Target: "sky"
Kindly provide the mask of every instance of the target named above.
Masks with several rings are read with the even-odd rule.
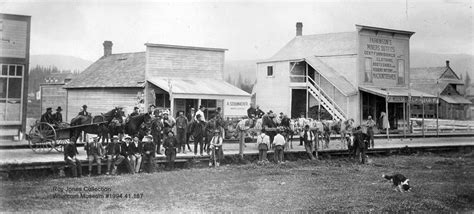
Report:
[[[224,48],[228,49],[226,60],[252,60],[269,58],[295,36],[295,22],[303,22],[303,35],[355,31],[355,24],[414,31],[410,44],[412,50],[435,53],[466,54],[474,55],[474,33],[472,0],[425,1],[419,0],[348,0],[280,1],[276,2],[268,1],[155,1],[69,0],[45,0],[41,1],[21,0],[8,1],[0,0],[0,13],[19,14],[32,16],[30,55],[43,54],[68,55],[92,61],[96,60],[104,54],[102,44],[105,39],[113,42],[113,53],[145,51],[145,43],[154,43]]]

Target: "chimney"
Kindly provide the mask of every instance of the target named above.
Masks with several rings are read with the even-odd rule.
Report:
[[[108,56],[112,54],[112,47],[113,43],[110,41],[104,41],[103,45],[104,49],[104,57]]]
[[[446,67],[450,67],[449,66],[450,61],[448,60],[446,60]]]
[[[302,22],[297,22],[296,25],[296,36],[302,36],[302,30],[303,26]]]

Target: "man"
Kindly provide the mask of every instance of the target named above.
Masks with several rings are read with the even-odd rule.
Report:
[[[87,155],[88,163],[88,176],[91,176],[92,172],[92,165],[94,161],[97,165],[97,174],[100,175],[101,173],[101,160],[103,153],[103,149],[102,145],[98,142],[98,138],[96,137],[92,137],[93,142],[91,143],[87,142],[85,148]]]
[[[261,110],[259,105],[257,105],[256,110],[255,116],[258,118],[262,118],[265,113],[263,113],[265,112]]]
[[[284,150],[285,140],[283,136],[281,135],[280,130],[278,130],[276,136],[274,137],[275,153],[274,152],[275,162],[278,163],[282,163],[283,161],[284,154]]]
[[[206,134],[205,132],[205,137],[204,148],[208,154],[209,156],[210,152],[210,142],[214,135],[215,135],[214,132],[216,129],[220,129],[220,128],[217,122],[216,117],[214,117],[208,121],[205,126]]]
[[[152,136],[148,135],[142,139],[143,146],[142,151],[143,158],[143,162],[145,165],[145,166],[144,170],[148,173],[152,173],[155,167],[155,156],[156,152],[155,150],[155,146],[152,139]]]
[[[305,125],[303,134],[303,138],[305,149],[307,153],[310,160],[314,160],[315,159],[313,155],[313,142],[315,137],[312,131],[309,130],[309,125]]]
[[[276,135],[276,128],[277,126],[273,120],[275,116],[271,110],[262,118],[262,125],[263,129],[270,139],[270,148],[272,148],[273,143],[275,135]]]
[[[369,114],[367,121],[366,120],[367,132],[369,139],[369,144],[371,148],[374,148],[374,132],[373,128],[374,128],[376,124],[375,122]]]
[[[252,119],[256,116],[257,112],[256,107],[255,109],[255,104],[253,103],[252,102],[249,109],[247,109],[247,116]]]
[[[75,144],[75,139],[74,137],[70,139],[69,143],[65,146],[64,151],[64,159],[66,163],[70,168],[74,177],[81,177],[82,175],[82,166],[80,160],[75,156],[79,154],[77,148]]]
[[[63,122],[62,114],[61,113],[62,109],[61,106],[58,106],[56,110],[56,113],[53,114],[52,117],[55,123],[55,124],[59,124]]]
[[[113,136],[112,141],[113,142],[107,143],[107,144],[105,148],[106,152],[107,162],[107,170],[106,175],[110,175],[109,174],[115,175],[116,174],[117,166],[126,158],[120,154],[121,152],[121,145],[119,144],[119,140],[118,136]]]
[[[196,119],[197,119],[191,126],[191,133],[194,138],[194,154],[196,157],[197,153],[197,146],[199,143],[200,147],[200,154],[202,157],[203,153],[203,140],[205,132],[205,122],[203,122],[201,118],[203,116],[199,115],[196,115]]]
[[[134,174],[135,172],[132,166],[135,164],[131,162],[131,157],[130,157],[132,154],[130,150],[131,145],[130,145],[132,140],[130,136],[126,135],[124,138],[124,142],[121,145],[121,155],[125,157],[124,161],[125,161],[129,173]]]
[[[40,121],[41,122],[45,122],[50,124],[54,124],[55,121],[54,121],[52,113],[52,109],[53,108],[49,107],[45,110],[47,111],[41,116]]]
[[[270,146],[270,139],[268,135],[267,136],[263,130],[262,133],[258,136],[257,141],[257,145],[259,152],[259,162],[269,161],[267,159],[267,152]]]
[[[210,141],[210,147],[212,151],[211,157],[209,163],[209,167],[213,167],[212,166],[215,161],[215,167],[219,167],[220,163],[222,160],[224,156],[223,150],[222,148],[223,142],[223,138],[220,133],[220,129],[215,129],[213,132],[214,135]]]
[[[168,114],[170,114],[169,110],[165,110],[163,113],[163,129],[164,137],[167,137],[167,134],[164,134],[172,130],[176,123],[175,119],[171,116]]]
[[[304,141],[303,136],[304,129],[303,128],[306,124],[306,120],[305,115],[302,111],[300,114],[300,117],[298,119],[298,126],[300,129],[300,146],[302,146]]]
[[[187,117],[189,123],[190,122],[191,122],[195,120],[196,113],[194,108],[190,108],[190,112]]]
[[[196,121],[195,118],[195,110],[194,108],[190,108],[190,112],[187,116],[188,122],[188,124],[186,136],[186,143],[188,147],[188,151],[191,152],[193,152],[192,151],[189,145],[189,142],[192,135],[191,132],[191,125]]]
[[[182,111],[180,111],[178,116],[176,119],[176,128],[178,144],[178,153],[180,153],[182,148],[184,154],[186,153],[185,149],[186,137],[188,121],[186,117],[184,116],[184,112]]]
[[[205,107],[201,105],[199,108],[199,109],[196,113],[196,118],[197,120],[197,116],[200,115],[201,115],[201,119],[203,122],[207,122],[206,121],[204,113]]]
[[[168,164],[168,170],[173,170],[174,168],[174,163],[176,156],[176,149],[178,145],[177,139],[175,137],[172,131],[170,131],[167,133],[168,137],[164,140],[163,146],[165,149],[165,153]]]
[[[217,120],[218,118],[218,120],[223,118],[222,111],[221,112],[221,107],[217,107],[216,110],[215,116]]]
[[[133,169],[135,173],[139,173],[142,161],[142,154],[141,156],[142,150],[142,146],[140,141],[139,143],[139,139],[136,135],[133,139],[133,141],[130,145],[130,160],[132,168]]]
[[[150,104],[148,109],[148,113],[151,115],[154,113],[155,109],[155,105],[151,104]]]
[[[85,116],[89,116],[90,114],[91,113],[87,112],[87,105],[83,105],[82,108],[82,109],[79,113],[78,115]]]
[[[134,107],[134,108],[133,112],[128,116],[131,117],[138,116],[139,114],[139,110],[138,112],[139,108],[138,107]]]
[[[155,153],[160,154],[161,154],[161,142],[162,136],[163,124],[161,120],[161,115],[155,115],[156,117],[152,120],[151,127],[151,134],[153,138],[153,142],[155,146]]]

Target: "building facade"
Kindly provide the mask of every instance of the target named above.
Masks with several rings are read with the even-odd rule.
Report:
[[[1,137],[21,136],[21,133],[24,133],[26,126],[26,118],[28,83],[29,57],[30,41],[31,16],[27,16],[7,14],[0,14],[0,65],[1,69],[0,80],[0,121]]]
[[[350,32],[308,35],[302,35],[302,23],[297,23],[296,36],[271,58],[257,63],[256,103],[263,109],[270,109],[276,112],[283,112],[295,118],[302,113],[308,116],[311,109],[318,108],[325,109],[335,120],[345,120],[351,118],[358,123],[370,116],[378,119],[383,112],[388,113],[392,129],[404,124],[408,119],[408,102],[419,102],[422,98],[426,102],[436,102],[435,96],[410,88],[410,58],[409,41],[414,32],[359,25],[355,25],[355,31]]]

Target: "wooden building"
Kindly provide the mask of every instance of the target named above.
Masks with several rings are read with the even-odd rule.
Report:
[[[26,122],[28,83],[29,58],[30,40],[31,16],[4,14],[0,14],[0,67],[1,71],[0,76],[0,137],[5,137],[10,138],[14,136],[23,136],[20,134],[25,132]]]
[[[274,55],[268,59],[258,62],[257,68],[256,102],[262,109],[283,112],[296,118],[300,113],[308,114],[309,109],[316,107],[325,109],[335,120],[345,120],[353,117],[357,124],[370,115],[375,118],[379,118],[382,112],[388,112],[391,128],[397,128],[399,124],[405,124],[408,119],[408,108],[407,103],[409,98],[415,102],[422,99],[428,102],[436,102],[436,96],[410,88],[410,58],[409,41],[414,32],[383,28],[360,25],[355,25],[355,31],[349,32],[308,35],[302,33],[303,23],[296,23],[296,36]]]
[[[245,115],[250,102],[250,95],[223,80],[224,58],[225,49],[155,44],[147,43],[145,52],[132,53],[112,54],[112,42],[104,41],[104,55],[64,87],[67,89],[67,121],[76,116],[83,104],[87,105],[89,111],[93,114],[103,113],[117,106],[125,107],[126,113],[130,113],[136,105],[143,113],[151,103],[162,109],[170,109],[173,116],[178,111],[188,112],[192,106],[196,108],[201,105],[207,107],[205,113],[207,117],[212,116],[217,107],[222,107],[224,116],[231,117]]]
[[[438,115],[440,119],[466,120],[470,115],[469,108],[472,102],[465,98],[464,97],[464,81],[454,72],[450,66],[449,61],[446,61],[446,66],[436,67],[410,68],[412,87],[418,90],[438,96],[439,93]],[[436,118],[436,103],[423,105],[419,104],[412,104],[411,117],[415,117],[422,118],[424,113],[425,118]]]
[[[45,78],[44,83],[40,83],[40,102],[41,100],[40,106],[41,112],[45,112],[47,107],[52,107],[54,111],[59,105],[63,110],[63,115],[67,115],[66,105],[67,107],[67,92],[64,86],[72,80],[76,74],[72,73],[54,73]]]

